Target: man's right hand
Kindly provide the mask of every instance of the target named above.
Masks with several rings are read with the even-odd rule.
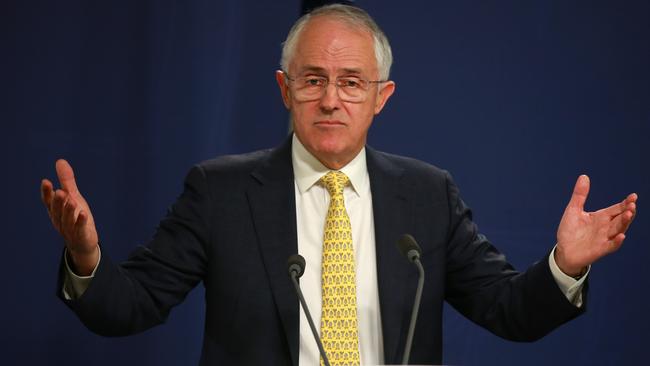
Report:
[[[98,237],[93,217],[86,201],[78,190],[72,168],[67,161],[61,159],[56,162],[56,171],[61,188],[55,190],[52,182],[44,178],[41,183],[41,198],[46,207],[53,226],[63,237],[69,256],[72,260],[73,271],[80,276],[89,276],[97,265],[99,258]]]

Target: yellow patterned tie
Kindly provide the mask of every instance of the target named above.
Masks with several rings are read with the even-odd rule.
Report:
[[[359,352],[356,296],[355,264],[350,221],[344,204],[343,189],[349,183],[349,179],[343,172],[331,171],[320,179],[330,193],[330,201],[325,224],[322,263],[322,299],[321,338],[331,365],[359,365],[360,361]]]

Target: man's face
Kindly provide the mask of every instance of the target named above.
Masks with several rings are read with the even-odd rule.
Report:
[[[311,20],[305,27],[298,40],[293,58],[290,62],[287,72],[292,79],[307,76],[326,77],[330,82],[320,98],[306,102],[295,100],[295,90],[282,72],[278,71],[276,77],[281,90],[285,106],[290,110],[295,134],[308,151],[326,166],[332,169],[339,169],[352,160],[365,144],[368,130],[375,114],[379,113],[394,90],[394,82],[370,84],[366,101],[354,103],[343,101],[339,98],[335,81],[337,77],[356,76],[366,80],[378,80],[378,72],[372,36],[368,33],[353,28],[339,21],[325,17],[318,17]]]

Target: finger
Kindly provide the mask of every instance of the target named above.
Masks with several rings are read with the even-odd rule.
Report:
[[[627,211],[631,212],[634,217],[636,214],[636,202],[628,202],[626,207],[626,211]]]
[[[631,209],[634,214],[636,211],[636,205],[635,201],[630,201],[628,197],[622,201],[606,208],[602,209],[598,211],[599,214],[603,214],[611,218],[619,215],[629,209]]]
[[[52,223],[57,230],[61,233],[62,214],[63,208],[66,198],[68,194],[61,190],[57,190],[54,194],[54,196],[51,207],[51,216]]]
[[[620,233],[613,238],[611,239],[607,242],[608,248],[608,249],[610,253],[618,250],[621,246],[626,237],[624,234]]]
[[[638,195],[635,193],[633,193],[628,196],[625,201],[626,201],[627,205],[627,210],[630,210],[633,214],[635,217],[636,213],[636,203],[638,199]]]
[[[575,208],[580,210],[584,210],[584,205],[586,201],[589,192],[590,186],[590,182],[589,177],[585,175],[581,175],[577,179],[572,196],[568,205],[571,208]]]
[[[62,212],[62,220],[61,218],[62,226],[62,230],[65,234],[64,237],[68,240],[72,237],[74,237],[75,231],[75,212],[78,206],[74,199],[69,198],[64,205]]]
[[[88,221],[88,216],[85,211],[81,210],[78,215],[77,220],[75,224],[75,227],[78,229],[83,227]]]
[[[613,219],[611,222],[610,228],[608,232],[608,237],[612,238],[616,236],[620,233],[625,233],[634,219],[634,215],[633,211],[627,210],[622,213]]]
[[[86,243],[90,240],[89,239],[86,234],[86,226],[88,222],[88,215],[85,211],[81,210],[80,211],[78,215],[74,227],[74,231],[76,235],[82,242]]]
[[[56,169],[58,178],[62,188],[64,190],[67,192],[72,193],[78,192],[73,170],[69,163],[63,159],[59,159],[56,163]]]
[[[47,179],[43,179],[41,182],[41,199],[43,203],[49,212],[52,201],[54,195],[53,184]]]
[[[626,201],[629,203],[630,202],[636,202],[638,199],[638,195],[635,193],[631,193],[626,197]]]

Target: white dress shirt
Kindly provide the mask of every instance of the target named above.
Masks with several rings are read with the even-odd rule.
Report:
[[[366,163],[365,147],[353,160],[340,170],[348,176],[351,184],[344,188],[344,202],[351,222],[356,270],[357,316],[359,331],[360,364],[375,365],[384,364],[382,333],[378,290],[375,245],[375,235],[369,178]],[[292,145],[292,158],[295,180],[295,193],[298,247],[298,252],[305,258],[306,264],[305,272],[300,279],[301,288],[304,294],[307,305],[313,317],[316,328],[320,330],[320,322],[322,305],[321,280],[322,247],[325,221],[330,199],[327,189],[319,183],[320,178],[330,171],[305,149],[294,134]],[[300,313],[300,340],[299,365],[319,365],[320,355],[303,310],[301,306]]]

